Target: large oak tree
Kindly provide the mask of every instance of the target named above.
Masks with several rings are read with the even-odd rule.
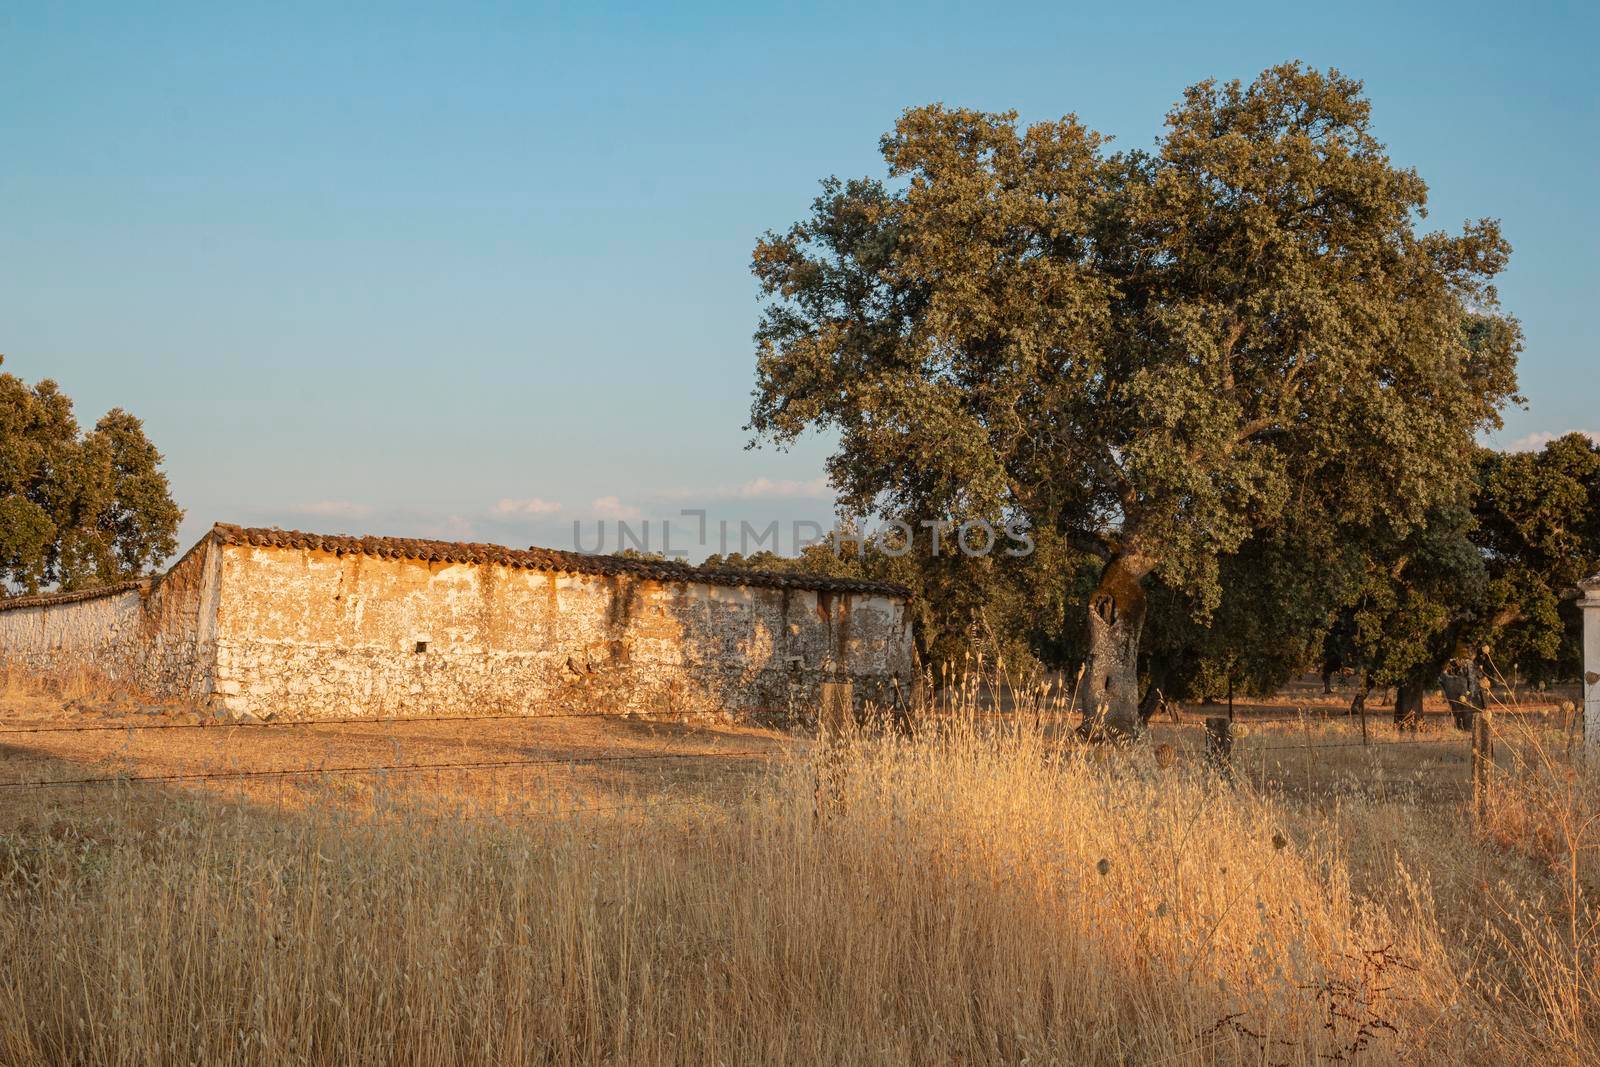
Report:
[[[1290,64],[1267,70],[1250,84],[1204,82],[1184,92],[1153,151],[1118,151],[1072,116],[1019,129],[1017,116],[931,106],[908,110],[882,142],[886,179],[828,180],[806,219],[757,243],[753,266],[765,292],[751,429],[782,446],[813,427],[839,434],[829,472],[845,507],[903,517],[1024,521],[1100,558],[1102,573],[1089,605],[1084,702],[1116,733],[1138,729],[1138,656],[1151,574],[1194,599],[1201,614],[1219,600],[1219,564],[1251,536],[1291,515],[1315,514],[1328,527],[1405,532],[1436,508],[1462,503],[1472,474],[1472,439],[1515,391],[1516,321],[1499,315],[1493,281],[1510,252],[1494,221],[1471,222],[1458,233],[1419,232],[1427,188],[1415,171],[1395,166],[1373,134],[1360,82]]]

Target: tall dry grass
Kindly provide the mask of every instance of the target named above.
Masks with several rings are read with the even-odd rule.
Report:
[[[132,699],[138,695],[131,687],[90,666],[79,666],[41,671],[8,658],[0,657],[0,704],[22,704],[30,700],[46,700],[57,706],[62,702],[100,701],[107,703]]]
[[[1592,986],[1572,1005],[1564,976],[1543,973],[1554,953],[1593,971],[1594,940],[1569,945],[1549,864],[1468,826],[1458,812],[1363,801],[1309,805],[1223,785],[1186,761],[1163,770],[1147,751],[1074,750],[1030,727],[993,732],[968,722],[916,738],[850,737],[781,763],[734,805],[661,817],[425,818],[406,810],[292,816],[177,797],[160,817],[122,816],[13,833],[0,843],[0,1063],[463,1063],[1589,1063],[1599,1048]]]

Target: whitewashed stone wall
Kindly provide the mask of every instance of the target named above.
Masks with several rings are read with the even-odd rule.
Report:
[[[138,618],[145,593],[140,588],[128,588],[106,595],[67,602],[48,602],[11,606],[0,612],[0,643],[10,664],[31,670],[42,671],[96,665],[110,672],[121,672],[126,651],[125,636],[138,628]]]
[[[34,598],[8,605],[0,601],[0,659],[38,672],[93,671],[152,695],[202,699],[211,692],[220,550],[208,537],[161,578],[100,595]]]
[[[896,596],[661,580],[630,574],[566,574],[499,563],[427,561],[307,548],[230,543],[214,534],[198,543],[166,576],[142,586],[85,598],[49,598],[0,606],[0,657],[35,670],[93,669],[154,695],[201,700],[228,710],[300,718],[518,713],[816,713],[821,682],[850,680],[858,702],[893,700],[897,686],[907,696],[915,672],[906,602]]]
[[[227,544],[223,551],[216,635],[215,699],[234,711],[302,717],[564,712],[677,714],[814,710],[821,681],[850,679],[858,700],[890,700],[895,679],[908,688],[914,671],[905,601],[888,596],[656,581],[625,575],[559,574],[496,564],[429,562],[310,550]]]

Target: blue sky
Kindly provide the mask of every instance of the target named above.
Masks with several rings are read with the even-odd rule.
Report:
[[[757,300],[747,261],[756,236],[802,216],[821,176],[881,173],[876,140],[904,107],[938,100],[1043,119],[1071,112],[1125,145],[1150,145],[1182,87],[1206,77],[1245,77],[1292,57],[1365,79],[1380,137],[1431,185],[1431,226],[1496,215],[1517,249],[1501,295],[1527,328],[1522,377],[1529,408],[1510,412],[1499,444],[1570,429],[1600,430],[1595,383],[1597,100],[1589,56],[1600,20],[1577,5],[1017,5],[842,5],[770,9],[702,3],[655,9],[457,3],[441,6],[274,4],[248,11],[210,5],[8,5],[0,11],[0,347],[8,373],[60,381],[87,424],[112,405],[132,409],[164,452],[190,541],[213,521],[571,546],[573,518],[675,516],[686,506],[753,523],[830,515],[819,439],[786,453],[745,449]]]

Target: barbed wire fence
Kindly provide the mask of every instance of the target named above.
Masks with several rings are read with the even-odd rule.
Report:
[[[1225,715],[1221,706],[1190,709],[1166,700],[1146,724],[1163,767],[1187,753],[1231,781],[1246,779],[1255,787],[1277,790],[1292,786],[1303,797],[1359,793],[1372,797],[1402,791],[1409,795],[1453,798],[1471,795],[1478,809],[1491,782],[1494,754],[1492,716],[1484,716],[1465,729],[1453,724],[1453,711],[1427,713],[1390,726],[1387,711],[1353,711],[1341,706],[1303,705],[1282,713],[1245,710]],[[1073,732],[1084,718],[1069,700],[1057,699],[1045,707],[1025,699],[1007,711],[979,708],[959,698],[931,717],[937,723],[1002,724],[1057,726]],[[1549,708],[1506,705],[1503,710],[1509,718],[1547,715]],[[1443,725],[1444,733],[1434,735],[1429,728]],[[1356,756],[1365,751],[1373,758],[1334,758]]]
[[[124,774],[73,778],[0,781],[0,789],[12,789],[140,783],[172,783],[217,780],[244,780],[261,778],[312,777],[325,775],[454,771],[467,772],[515,768],[590,765],[681,759],[740,759],[771,758],[776,754],[769,750],[751,750],[737,751],[711,750],[706,751],[612,754],[531,759],[420,763],[396,763],[151,774]]]
[[[1230,773],[1255,758],[1261,779],[1266,777],[1266,760],[1297,754],[1305,761],[1307,780],[1317,753],[1332,749],[1431,749],[1447,756],[1452,748],[1472,760],[1472,783],[1483,777],[1482,760],[1493,758],[1492,741],[1483,730],[1463,731],[1440,737],[1385,738],[1372,735],[1362,720],[1360,740],[1336,733],[1338,739],[1312,739],[1312,729],[1353,725],[1359,718],[1331,708],[1301,708],[1291,714],[1242,714],[1233,720],[1211,715],[1203,720],[1174,715],[1174,721],[1155,724],[1181,731],[1204,730],[1203,757]],[[132,773],[0,781],[0,791],[144,784],[174,784],[347,776],[472,774],[521,769],[644,763],[679,760],[735,760],[771,759],[780,749],[709,750],[564,755],[533,758],[414,763],[391,761],[376,763],[138,774]],[[524,723],[594,719],[617,721],[623,717],[603,712],[586,711],[537,715],[511,714],[336,718],[256,721],[138,722],[0,725],[0,739],[43,735],[164,733],[170,731],[200,731],[216,736],[233,733],[321,728],[375,727],[517,721]],[[926,706],[920,718],[925,725],[948,721],[1071,722],[1081,715],[1068,708],[1015,708],[1011,710],[980,710],[970,707],[955,711]],[[1304,732],[1291,742],[1288,734],[1262,735],[1258,744],[1252,730],[1256,726],[1297,725]],[[592,810],[611,810],[635,805],[603,805]],[[1235,736],[1250,740],[1235,750]],[[1448,770],[1443,762],[1430,770]]]
[[[64,778],[46,778],[0,781],[0,792],[109,788],[113,790],[146,785],[169,785],[182,786],[226,782],[242,786],[249,782],[278,781],[277,807],[285,806],[281,783],[291,779],[323,780],[347,775],[385,779],[400,775],[476,775],[503,771],[625,764],[657,764],[677,760],[750,762],[774,758],[782,753],[764,749],[702,750],[582,755],[520,759],[408,763],[383,763],[159,773],[124,773]],[[517,815],[553,819],[584,815],[636,812],[662,813],[666,808],[687,806],[683,800],[668,805],[656,797],[594,804],[580,804],[549,807],[527,804],[519,807]]]

